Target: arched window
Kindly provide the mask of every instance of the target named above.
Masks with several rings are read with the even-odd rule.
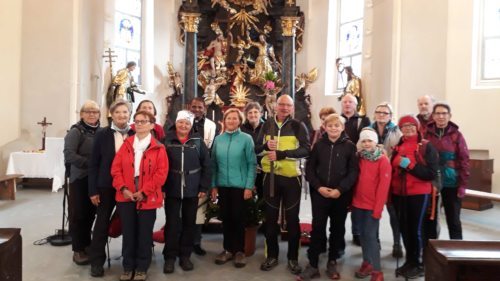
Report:
[[[129,61],[133,61],[137,63],[137,68],[132,74],[136,83],[141,84],[141,52],[142,42],[141,38],[142,22],[142,0],[115,0],[115,20],[114,43],[115,54],[117,55],[115,66],[116,66],[115,70],[124,68]]]
[[[479,0],[475,2],[473,41],[472,88],[496,88],[500,87],[500,6],[500,0]]]
[[[352,66],[353,71],[357,76],[361,77],[362,54],[363,32],[364,0],[338,0],[338,27],[337,32],[338,36],[337,45],[337,54],[336,58],[341,58],[343,66]],[[346,75],[341,67],[339,72],[336,71],[337,74],[336,91],[342,91],[346,85],[347,79]]]

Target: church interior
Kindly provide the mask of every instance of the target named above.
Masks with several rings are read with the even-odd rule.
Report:
[[[500,0],[268,0],[249,2],[267,5],[270,15],[278,7],[289,5],[300,12],[300,40],[296,40],[292,54],[293,77],[313,73],[314,77],[304,90],[308,97],[308,121],[314,130],[320,126],[319,111],[323,106],[332,106],[339,112],[341,106],[339,100],[347,81],[336,65],[336,59],[342,57],[345,65],[351,67],[362,82],[366,115],[372,119],[376,105],[388,101],[392,106],[394,123],[401,115],[418,113],[417,98],[426,95],[432,96],[438,101],[446,101],[451,107],[452,121],[458,124],[466,140],[472,159],[489,164],[477,173],[484,178],[474,183],[490,186],[486,191],[481,185],[469,188],[500,195],[500,166],[495,163],[500,157],[500,130],[495,129],[500,98]],[[200,3],[203,9],[209,10],[223,3],[241,3],[246,1],[162,0],[6,0],[0,2],[1,70],[0,113],[3,131],[0,135],[0,177],[8,174],[9,161],[15,153],[39,153],[40,148],[57,148],[69,128],[79,120],[81,104],[92,99],[102,106],[101,124],[107,125],[106,96],[114,74],[132,60],[138,61],[135,80],[145,94],[136,94],[134,106],[144,99],[152,100],[157,108],[159,125],[167,122],[172,95],[177,91],[172,86],[172,69],[184,76],[195,67],[187,65],[186,55],[191,47],[182,27],[180,9],[189,2]],[[20,228],[22,237],[22,280],[99,280],[89,276],[89,269],[71,263],[71,247],[52,247],[48,245],[33,245],[36,241],[54,233],[61,223],[62,189],[57,190],[64,180],[64,176],[41,187],[18,184],[14,200],[0,200],[0,228]],[[220,234],[207,234],[203,239],[208,256],[192,258],[196,269],[191,272],[176,271],[173,275],[165,276],[161,271],[163,260],[160,246],[155,247],[149,277],[151,281],[165,278],[173,280],[296,280],[283,266],[272,272],[259,271],[258,265],[264,258],[264,236],[257,235],[256,251],[243,270],[213,264],[212,258],[221,247]],[[488,206],[462,209],[462,222],[465,240],[498,240],[500,236],[499,203],[488,201]],[[380,226],[381,257],[385,280],[404,280],[393,275],[398,263],[390,254],[392,242],[387,212],[385,210]],[[341,263],[342,280],[357,280],[353,274],[361,259],[361,249],[351,244],[350,233],[346,233],[347,249]],[[116,280],[121,270],[121,237],[110,242],[111,269],[106,268],[104,280]],[[140,12],[130,17],[139,28],[122,29],[124,22],[118,19],[127,12],[120,9],[118,2],[129,3],[140,2]],[[208,15],[195,33],[212,35],[198,38],[201,51],[217,35],[217,28],[207,22]],[[184,79],[185,98],[200,96],[211,78],[205,80],[202,88],[199,80]],[[311,221],[310,199],[303,196],[300,214],[301,221]],[[281,58],[291,55],[276,47],[284,78],[291,66]],[[223,85],[221,97],[225,107],[230,106],[229,95],[230,85]],[[270,42],[279,42],[274,24],[265,37]],[[440,215],[441,239],[448,239],[446,220]],[[155,230],[165,223],[164,212],[159,210]],[[220,107],[213,105],[217,109],[207,112],[208,117],[220,118]],[[299,262],[305,263],[308,249],[305,245],[300,251]],[[247,89],[262,89],[262,82],[248,82]],[[247,55],[246,60],[258,66],[257,55]],[[280,258],[285,261],[285,242],[281,242]],[[221,22],[223,36],[231,21]],[[124,47],[120,40],[131,41],[134,46]],[[295,81],[292,86],[285,83],[282,87],[295,89],[299,85]],[[496,252],[496,262],[500,264],[500,253]],[[259,36],[251,33],[256,43]],[[241,38],[247,36],[242,27]],[[265,31],[263,23],[258,29]],[[109,50],[117,57],[110,57]]]

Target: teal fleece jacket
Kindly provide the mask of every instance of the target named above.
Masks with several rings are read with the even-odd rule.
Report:
[[[215,138],[212,149],[212,187],[231,187],[251,189],[255,186],[256,168],[257,164],[253,141],[251,136],[238,130],[231,133],[225,132]]]

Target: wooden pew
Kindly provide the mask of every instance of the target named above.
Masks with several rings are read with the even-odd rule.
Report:
[[[24,175],[18,174],[12,174],[14,175],[10,175],[0,176],[0,200],[15,200],[16,185],[17,179],[23,176]]]
[[[458,280],[465,281],[474,281],[478,280],[485,281],[496,281],[500,280],[500,241],[472,241],[450,240],[430,240],[426,249],[424,261],[425,265],[425,281],[454,281]]]
[[[22,238],[20,234],[21,229],[15,228],[0,228],[0,280],[18,281],[22,281]]]

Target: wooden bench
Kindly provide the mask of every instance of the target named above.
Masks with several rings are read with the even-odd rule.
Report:
[[[496,281],[500,280],[500,241],[472,241],[450,240],[430,240],[426,249],[424,261],[425,263],[425,281],[449,281],[453,280],[472,281],[478,280],[485,281]]]
[[[10,175],[0,176],[0,200],[15,200],[16,184],[18,179],[22,177],[24,175],[18,174],[12,174],[14,175]]]

